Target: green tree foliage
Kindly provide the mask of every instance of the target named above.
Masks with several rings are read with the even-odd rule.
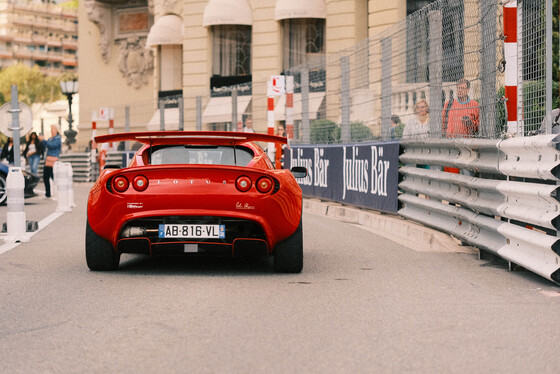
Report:
[[[30,106],[34,103],[44,103],[54,101],[62,98],[59,86],[59,82],[57,78],[47,76],[42,73],[37,66],[31,68],[22,64],[18,64],[7,67],[0,72],[0,105],[11,100],[11,85],[18,85],[18,95],[19,101],[26,103]]]
[[[333,121],[325,119],[312,121],[310,128],[310,136],[312,144],[322,144],[339,143],[341,140],[341,128]],[[353,142],[360,142],[374,139],[370,129],[361,122],[354,122],[350,124],[351,140]]]
[[[325,119],[320,119],[312,122],[310,128],[310,138],[312,144],[326,144],[338,142],[338,140],[336,137],[337,133],[336,131],[338,127],[335,122]]]

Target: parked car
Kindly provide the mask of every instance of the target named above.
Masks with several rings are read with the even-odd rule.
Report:
[[[34,189],[40,181],[40,177],[25,170],[23,170],[22,173],[24,177],[25,182],[24,193],[25,198],[36,196]],[[7,192],[6,183],[7,177],[9,170],[9,165],[2,162],[0,162],[0,205],[5,205],[7,202]]]
[[[293,273],[301,272],[303,263],[302,191],[295,179],[307,176],[306,168],[296,167],[291,170],[275,169],[267,155],[256,142],[286,144],[286,138],[252,133],[230,132],[198,132],[168,131],[164,132],[143,132],[106,135],[95,137],[96,143],[127,141],[136,141],[143,144],[126,168],[106,166],[90,191],[88,201],[85,245],[86,263],[91,270],[114,270],[118,268],[121,253],[139,253],[149,255],[224,255],[236,257],[261,254],[274,256],[274,271]]]

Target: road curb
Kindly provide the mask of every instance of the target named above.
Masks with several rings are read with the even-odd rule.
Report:
[[[478,253],[475,247],[464,246],[456,239],[447,234],[424,226],[418,223],[404,219],[403,217],[347,206],[333,202],[327,202],[316,199],[304,199],[303,208],[305,212],[324,216],[360,226],[376,234],[387,238],[416,251],[431,252],[471,253],[475,254]]]

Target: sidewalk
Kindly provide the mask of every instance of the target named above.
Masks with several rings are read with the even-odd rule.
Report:
[[[36,234],[38,234],[48,227],[52,229],[50,235],[62,240],[70,231],[80,230],[84,230],[87,207],[87,197],[93,183],[73,183],[74,199],[76,205],[71,212],[56,212],[58,205],[58,200],[46,199],[44,196],[43,184],[39,184],[34,190],[37,196],[26,199],[24,208],[26,221],[37,221],[39,225],[39,229],[34,232],[28,232],[27,235],[29,242],[33,242],[37,240]],[[16,247],[22,243],[5,243],[7,233],[0,233],[0,254]],[[0,206],[0,223],[6,222],[8,209],[6,205]],[[62,216],[68,216],[61,220]]]

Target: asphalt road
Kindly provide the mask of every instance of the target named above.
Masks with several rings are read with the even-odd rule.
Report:
[[[431,373],[559,373],[560,357],[556,351],[560,341],[559,326],[560,288],[529,272],[507,272],[503,267],[477,259],[474,253],[449,253],[416,251],[353,225],[309,213],[304,214],[305,265],[301,275],[273,274],[271,262],[264,259],[244,260],[123,257],[119,272],[90,272],[85,263],[84,246],[86,199],[90,184],[74,184],[77,206],[72,212],[52,217],[57,202],[36,197],[26,202],[27,219],[41,221],[47,217],[57,218],[23,243],[9,248],[0,241],[0,373]],[[0,207],[0,221],[6,218],[6,207]]]

